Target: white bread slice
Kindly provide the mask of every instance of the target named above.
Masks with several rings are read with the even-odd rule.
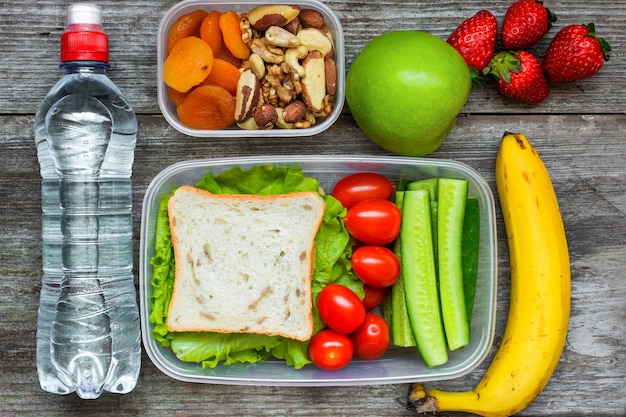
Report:
[[[324,215],[325,203],[318,193],[304,192],[267,196],[235,194],[212,194],[192,186],[182,186],[175,191],[168,204],[168,212],[175,259],[175,281],[167,317],[168,330],[174,332],[208,332],[264,334],[308,341],[313,331],[311,284],[315,252],[314,240]]]

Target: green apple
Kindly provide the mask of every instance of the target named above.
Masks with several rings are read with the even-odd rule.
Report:
[[[361,130],[372,140],[387,151],[406,156],[424,156],[437,150],[455,125],[456,119],[471,93],[471,82],[470,71],[460,54],[448,43],[433,35],[424,32],[407,30],[387,32],[371,40],[353,62],[346,78],[346,100],[351,113]]]

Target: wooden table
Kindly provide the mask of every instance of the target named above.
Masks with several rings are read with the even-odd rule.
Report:
[[[624,278],[626,263],[626,143],[625,34],[626,1],[545,1],[560,18],[547,37],[532,50],[541,56],[556,31],[567,24],[595,22],[599,32],[614,47],[609,63],[592,79],[553,86],[549,99],[539,106],[525,106],[503,98],[490,82],[474,90],[446,143],[430,157],[455,159],[467,163],[482,174],[495,192],[494,164],[500,138],[505,130],[525,133],[542,156],[552,176],[559,200],[569,241],[572,275],[572,313],[566,346],[556,372],[542,394],[519,416],[624,416],[626,412],[626,286]],[[404,408],[408,385],[309,388],[251,387],[181,383],[161,373],[144,354],[139,384],[130,395],[104,395],[96,401],[81,401],[74,395],[56,396],[40,390],[35,367],[35,332],[41,270],[40,207],[40,180],[33,137],[33,116],[40,102],[62,72],[57,68],[60,36],[64,26],[68,1],[41,1],[11,2],[3,0],[0,9],[0,209],[1,220],[0,282],[0,402],[2,415],[228,415],[412,415]],[[314,137],[293,139],[203,139],[186,137],[169,126],[158,110],[156,95],[156,32],[160,18],[175,1],[102,1],[105,27],[109,35],[112,68],[109,74],[130,100],[139,118],[139,131],[133,179],[135,243],[138,248],[141,204],[146,187],[155,175],[170,164],[186,159],[281,154],[387,154],[361,133],[346,108],[332,128]],[[383,1],[358,2],[329,1],[344,26],[347,68],[370,38],[393,29],[424,29],[444,39],[462,20],[482,8],[491,9],[501,21],[509,1],[440,2],[436,1]],[[432,384],[445,389],[471,389],[482,375],[500,341],[506,322],[510,289],[508,251],[499,207],[497,212],[499,267],[496,337],[488,358],[476,371],[460,379]]]

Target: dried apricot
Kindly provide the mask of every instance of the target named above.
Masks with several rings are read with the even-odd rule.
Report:
[[[177,106],[185,99],[189,92],[185,93],[180,92],[172,88],[169,88],[167,93],[168,97],[176,107]]]
[[[223,129],[231,125],[235,122],[235,98],[223,87],[211,85],[203,85],[194,89],[177,108],[179,118],[182,123],[188,127],[195,129],[210,129],[212,130]]]
[[[242,59],[247,59],[251,52],[249,46],[244,43],[242,36],[243,34],[240,25],[240,18],[237,12],[231,10],[221,14],[219,21],[220,27],[225,45],[235,57]]]
[[[225,88],[232,96],[236,95],[237,85],[239,79],[240,73],[239,69],[227,61],[220,59],[214,59],[211,71],[207,77],[202,81],[201,85],[216,85]]]
[[[239,68],[241,67],[242,63],[242,59],[235,57],[225,45],[222,45],[224,46],[214,53],[214,57],[226,61]]]
[[[186,92],[191,88],[201,83],[208,75],[211,71],[214,58],[213,53],[209,45],[198,37],[191,36],[182,39],[177,42],[165,61],[163,68],[163,78],[165,83],[170,87],[181,92]]]
[[[224,44],[221,30],[219,25],[219,21],[221,13],[216,10],[212,10],[204,19],[200,27],[200,38],[209,44],[215,55],[217,51],[224,47]]]
[[[196,10],[180,17],[174,24],[170,30],[168,38],[168,53],[172,51],[173,46],[181,39],[191,36],[200,36],[200,28],[204,18],[209,14],[203,10]]]

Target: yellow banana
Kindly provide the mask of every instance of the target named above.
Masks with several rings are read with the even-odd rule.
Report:
[[[421,384],[413,384],[409,393],[409,405],[419,412],[461,411],[488,417],[510,416],[525,408],[539,395],[555,370],[565,343],[570,310],[570,269],[566,237],[557,201],[549,175],[539,155],[524,136],[506,132],[502,139],[496,162],[496,183],[504,219],[510,254],[511,280],[511,295],[509,315],[503,339],[493,360],[482,379],[473,390],[466,392],[447,392],[434,389],[426,390]]]

